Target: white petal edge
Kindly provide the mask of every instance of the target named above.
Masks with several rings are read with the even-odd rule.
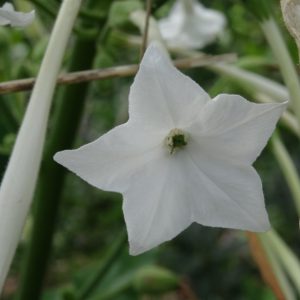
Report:
[[[87,182],[96,187],[106,191],[125,192],[131,185],[131,178],[133,174],[147,163],[152,161],[163,155],[164,149],[163,144],[165,133],[153,133],[128,122],[113,129],[96,140],[77,149],[73,150],[66,150],[55,153],[54,160],[70,170]]]
[[[187,173],[182,170],[182,158],[171,156],[167,153],[165,157],[162,157],[154,162],[144,165],[144,167],[132,177],[132,184],[130,189],[124,193],[123,211],[129,238],[130,250],[130,255],[138,255],[155,247],[162,243],[172,239],[185,229],[191,224],[189,202],[188,198],[185,199],[185,193],[187,190],[183,188]]]
[[[140,171],[134,174],[131,187],[124,194],[123,209],[129,238],[130,250],[130,255],[138,255],[172,239],[194,222],[207,226],[255,231],[259,232],[268,230],[270,226],[264,203],[261,181],[255,170],[250,166],[228,165],[222,161],[216,163],[206,160],[205,156],[199,156],[198,148],[185,151],[179,151],[173,156],[167,156],[145,165]],[[213,163],[213,171],[206,170]]]
[[[139,70],[131,87],[129,97],[129,115],[130,119],[141,123],[150,128],[164,128],[170,130],[177,127],[187,126],[191,121],[195,119],[204,105],[210,98],[206,92],[196,83],[191,79],[176,69],[172,64],[169,58],[157,43],[151,43],[147,49],[141,63]]]
[[[191,180],[195,178],[191,185],[197,187],[199,196],[199,201],[195,201],[197,194],[196,192],[193,201],[193,221],[207,226],[238,229],[259,232],[263,232],[270,229],[270,225],[264,202],[264,198],[261,181],[255,169],[251,166],[228,163],[224,157],[209,159],[205,153],[201,154],[201,149],[197,144],[191,143],[187,149],[190,166]]]
[[[231,161],[238,161],[244,164],[252,164],[262,151],[275,128],[277,122],[287,106],[287,102],[281,103],[275,103],[259,104],[253,103],[238,95],[220,94],[211,101],[204,107],[199,116],[199,120],[186,129],[197,142],[202,150],[206,152],[210,157],[216,157],[221,156]]]

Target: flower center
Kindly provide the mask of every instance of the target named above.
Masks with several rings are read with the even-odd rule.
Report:
[[[175,128],[170,131],[165,140],[167,146],[170,154],[172,154],[176,152],[177,150],[182,148],[187,145],[187,134],[182,131],[182,130]]]

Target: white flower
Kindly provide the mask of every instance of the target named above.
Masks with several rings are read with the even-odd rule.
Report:
[[[269,229],[269,222],[265,208],[261,182],[259,176],[251,165],[265,146],[286,104],[254,104],[237,95],[222,94],[211,100],[208,94],[192,80],[178,71],[173,65],[165,53],[155,44],[151,44],[145,54],[130,91],[129,100],[129,121],[113,129],[95,141],[76,150],[68,150],[56,153],[54,159],[94,186],[104,190],[121,192],[124,197],[123,208],[129,237],[130,253],[134,255],[139,254],[173,238],[193,222],[209,226],[233,228],[254,231],[264,231]]]
[[[10,25],[14,27],[24,27],[28,25],[33,22],[35,16],[35,12],[33,11],[32,11],[28,13],[24,13],[15,11],[13,5],[10,3],[6,2],[1,8],[0,6],[0,25]]]
[[[201,48],[215,40],[216,38],[224,28],[226,21],[224,15],[217,11],[203,7],[197,0],[176,0],[176,1],[170,12],[169,16],[159,21],[159,26],[163,37],[170,47],[188,48]]]

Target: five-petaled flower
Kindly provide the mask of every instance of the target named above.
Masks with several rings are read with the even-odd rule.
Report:
[[[265,146],[286,104],[254,104],[237,95],[220,94],[213,99],[198,85],[191,79],[178,71],[157,44],[151,44],[146,51],[130,91],[129,100],[129,118],[128,122],[113,129],[95,141],[78,149],[59,152],[55,155],[55,160],[69,169],[94,186],[104,190],[121,192],[124,198],[123,207],[129,237],[130,253],[136,255],[148,250],[174,237],[194,222],[209,226],[231,228],[255,231],[267,231],[270,226],[265,207],[261,181],[252,164]]]
[[[1,8],[0,6],[0,25],[10,25],[14,27],[24,27],[28,25],[33,22],[35,14],[35,12],[33,11],[27,13],[19,12],[16,11],[11,3],[6,2]]]
[[[194,49],[195,48],[201,48],[214,41],[219,34],[223,31],[226,21],[225,17],[221,12],[214,10],[205,8],[196,0],[176,0],[176,1],[169,14],[166,18],[161,19],[158,23],[162,36],[170,47]]]

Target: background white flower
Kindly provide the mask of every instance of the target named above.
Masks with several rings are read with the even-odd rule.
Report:
[[[27,13],[19,12],[16,11],[11,3],[6,2],[1,8],[0,6],[0,25],[10,25],[14,27],[23,27],[28,25],[33,22],[35,16],[35,12],[33,11]]]
[[[151,44],[145,54],[130,91],[129,100],[129,121],[113,129],[95,141],[78,149],[59,152],[55,155],[55,160],[69,169],[91,184],[104,190],[121,192],[124,197],[123,208],[129,237],[130,251],[134,256],[173,238],[193,222],[210,226],[234,228],[255,231],[264,231],[269,229],[269,222],[265,208],[261,182],[259,176],[251,165],[265,146],[286,104],[254,104],[237,95],[220,95],[211,100],[208,94],[192,80],[178,71],[173,65],[165,53],[155,44]]]
[[[176,0],[176,1],[169,14],[166,18],[161,19],[159,22],[159,26],[162,35],[169,47],[190,48],[201,48],[214,41],[219,34],[223,31],[226,21],[224,15],[220,12],[211,9],[207,9],[196,0]]]

